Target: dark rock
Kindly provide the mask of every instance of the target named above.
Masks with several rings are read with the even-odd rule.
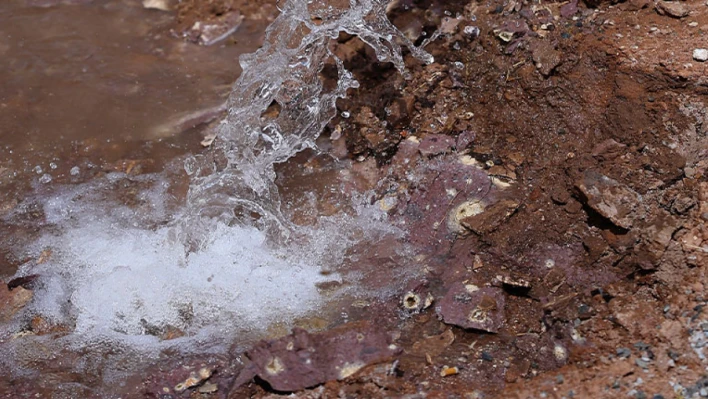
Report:
[[[676,18],[681,18],[685,17],[689,15],[690,11],[689,7],[682,2],[674,1],[658,1],[655,6],[657,11],[660,15],[667,15]]]
[[[628,348],[618,348],[616,351],[617,356],[621,358],[628,358],[631,354],[631,350]]]
[[[436,308],[437,312],[443,319],[445,323],[465,328],[480,330],[492,333],[498,332],[505,322],[504,314],[505,298],[502,289],[491,287],[478,288],[472,285],[465,285],[458,282],[453,284],[445,296],[441,299],[439,304]]]
[[[36,282],[39,276],[36,274],[15,278],[11,280],[7,283],[7,286],[10,291],[18,287],[20,287],[31,290],[35,288]]]
[[[638,341],[633,345],[637,350],[644,351],[648,350],[650,347],[651,346],[641,341]]]
[[[269,384],[271,388],[278,391],[289,392],[315,386],[329,381],[344,379],[352,375],[365,366],[387,360],[400,351],[391,342],[390,337],[367,323],[363,322],[348,324],[319,334],[311,334],[302,329],[295,328],[292,334],[279,339],[262,341],[246,352],[246,357],[253,363],[237,377],[236,386],[240,385],[257,376]]]
[[[421,142],[419,148],[421,155],[426,156],[432,156],[445,153],[450,152],[452,148],[456,145],[455,139],[449,136],[445,135],[427,135]]]
[[[676,199],[673,203],[671,207],[672,212],[679,214],[685,214],[689,210],[697,204],[694,198],[688,197],[681,197]]]
[[[591,208],[610,221],[615,225],[625,229],[631,229],[636,211],[641,199],[639,195],[630,188],[616,181],[593,170],[587,170],[581,181],[576,183],[576,187],[581,193],[581,200]]]

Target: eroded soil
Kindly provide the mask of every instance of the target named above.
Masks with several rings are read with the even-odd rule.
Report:
[[[399,2],[389,13],[396,25],[419,43],[439,28],[441,35],[426,47],[436,58],[428,67],[410,60],[411,80],[406,80],[388,64],[379,64],[369,49],[355,38],[342,37],[332,46],[363,85],[339,104],[340,116],[332,121],[321,146],[337,158],[353,161],[349,171],[361,191],[375,190],[372,202],[387,210],[392,220],[410,228],[409,242],[419,254],[414,263],[395,266],[418,268],[421,276],[396,295],[351,310],[360,321],[322,332],[297,330],[292,335],[260,343],[244,354],[238,349],[230,356],[166,360],[124,390],[127,397],[274,397],[294,391],[294,397],[519,397],[615,397],[660,398],[706,396],[704,347],[708,322],[704,314],[708,235],[704,225],[708,217],[708,151],[705,64],[692,59],[692,51],[707,42],[708,7],[700,1],[671,2],[686,9],[667,12],[666,5],[634,0],[617,4],[491,2]],[[220,18],[234,3],[181,3],[178,23],[193,27],[191,18]],[[215,372],[181,393],[171,388],[204,365]],[[8,395],[34,392],[30,381],[16,380],[1,386]],[[321,165],[315,154],[294,160],[294,165]],[[383,262],[386,256],[377,252],[367,262]]]

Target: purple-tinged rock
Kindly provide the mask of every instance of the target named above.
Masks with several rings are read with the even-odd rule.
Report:
[[[419,148],[421,155],[426,156],[432,156],[445,153],[450,152],[452,148],[456,145],[455,138],[445,135],[437,135],[429,135],[424,138],[421,142]]]
[[[444,322],[464,328],[480,330],[496,334],[505,322],[504,310],[505,304],[504,292],[500,288],[488,287],[480,288],[472,284],[465,284],[458,282],[452,285],[447,293],[440,301],[436,309],[437,313],[442,317]]]
[[[568,3],[567,3],[560,8],[560,13],[563,18],[568,18],[577,13],[578,11],[578,0],[573,0]]]
[[[256,375],[266,382],[275,390],[287,392],[295,391],[318,385],[328,381],[345,379],[366,366],[387,360],[398,353],[399,349],[392,344],[389,336],[366,323],[351,323],[341,327],[312,335],[305,330],[297,328],[293,330],[292,334],[276,340],[261,341],[245,354],[253,363],[238,378],[235,384],[240,385]]]

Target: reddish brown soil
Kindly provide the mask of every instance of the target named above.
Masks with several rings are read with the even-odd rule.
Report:
[[[410,59],[411,80],[406,80],[389,65],[375,62],[372,52],[356,39],[342,37],[334,47],[363,85],[338,105],[351,116],[336,118],[330,125],[333,155],[360,160],[351,170],[382,199],[396,198],[390,216],[413,227],[410,242],[420,254],[418,263],[405,266],[420,268],[422,277],[409,285],[410,293],[434,298],[433,306],[405,311],[400,303],[406,292],[372,305],[360,315],[389,333],[399,352],[346,378],[296,392],[290,397],[311,398],[357,397],[506,398],[692,397],[705,385],[705,363],[694,349],[703,346],[689,339],[701,336],[705,323],[708,216],[708,152],[707,65],[691,59],[693,48],[707,44],[708,7],[701,1],[680,2],[691,14],[681,19],[658,14],[653,3],[636,0],[618,4],[580,5],[576,14],[567,2],[535,5],[513,1],[463,2],[400,1],[414,7],[393,9],[392,21],[419,42],[443,23],[446,32],[427,47],[437,61],[426,67]],[[505,299],[490,306],[501,321],[487,331],[450,325],[450,308],[465,306],[448,296],[462,284],[474,284]],[[263,379],[237,379],[249,367],[231,359],[210,359],[220,371],[212,379],[220,388],[214,395],[192,391],[168,397],[279,397]],[[488,189],[484,216],[463,218],[460,231],[450,231],[447,221],[456,206],[476,194],[467,185],[490,176],[505,184]],[[247,15],[247,2],[180,2],[178,20],[182,27],[237,9]],[[182,359],[155,367],[154,373],[138,382],[133,394],[162,398],[161,388],[179,379],[178,366],[196,365],[200,360]],[[509,44],[497,36],[496,29],[514,34]],[[479,27],[480,36],[465,34],[465,26]],[[457,371],[442,377],[444,366],[457,367]],[[462,15],[456,27],[445,15]],[[273,18],[269,4],[262,18]]]
[[[390,213],[416,225],[413,242],[428,249],[424,287],[439,299],[458,281],[495,285],[497,276],[529,282],[521,289],[499,283],[506,291],[505,323],[495,335],[449,326],[439,320],[433,306],[403,321],[390,321],[398,329],[403,350],[394,369],[376,365],[343,382],[331,382],[296,397],[520,397],[689,397],[700,392],[705,366],[688,342],[704,319],[706,248],[708,139],[705,125],[706,65],[691,59],[692,50],[705,40],[707,11],[701,2],[681,2],[692,14],[682,19],[657,14],[653,4],[633,2],[589,8],[581,4],[577,13],[562,18],[560,4],[549,4],[531,13],[531,5],[512,2],[435,4],[420,2],[411,12],[394,11],[393,21],[416,38],[421,31],[431,33],[445,17],[444,11],[464,16],[458,26],[428,46],[437,61],[429,67],[410,62],[414,78],[406,82],[391,66],[375,63],[369,50],[356,40],[340,40],[338,51],[365,84],[339,107],[352,115],[332,122],[332,131],[342,131],[349,157],[375,157],[379,166],[377,189],[382,199],[393,192],[400,201]],[[454,236],[417,211],[425,204],[444,208],[442,221],[452,205],[440,180],[456,178],[445,165],[451,157],[469,154],[491,174],[512,183],[507,196],[519,204],[510,215],[493,215],[484,221],[489,227]],[[609,191],[622,198],[627,192],[639,199],[627,205],[628,219],[603,215],[587,188],[607,178],[615,182]],[[438,135],[452,136],[451,144],[433,152],[421,149],[428,139],[443,140]],[[493,31],[518,28],[515,38],[523,37],[516,46],[501,41]],[[421,146],[401,156],[407,136],[423,140]],[[541,272],[537,264],[547,258],[555,258],[555,268]],[[468,24],[481,30],[479,38],[471,38],[462,31]],[[459,374],[441,377],[443,366],[458,366]],[[567,348],[567,356],[552,357],[556,346]],[[268,395],[260,387],[248,394]],[[406,173],[418,175],[412,184]]]

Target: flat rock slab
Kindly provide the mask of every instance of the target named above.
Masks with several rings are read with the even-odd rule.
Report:
[[[636,216],[641,199],[640,195],[630,188],[616,181],[593,170],[587,170],[582,179],[576,183],[576,187],[581,193],[581,201],[610,221],[615,225],[625,229],[630,229]]]
[[[276,391],[291,392],[315,386],[329,381],[345,379],[366,366],[389,359],[400,351],[398,347],[392,345],[390,337],[385,333],[376,329],[367,323],[352,323],[322,333],[312,334],[296,327],[291,334],[280,339],[261,341],[245,354],[252,362],[251,366],[238,377],[237,384],[245,382],[256,375],[266,382]]]
[[[421,155],[427,157],[451,152],[456,143],[456,139],[446,135],[437,134],[433,135],[429,135],[421,141],[419,148]]]
[[[684,4],[684,3],[676,1],[660,1],[656,3],[656,8],[657,12],[661,15],[667,15],[676,18],[681,18],[685,17],[689,15],[690,11],[689,7]]]
[[[505,322],[504,312],[505,304],[505,297],[503,292],[500,288],[492,287],[479,288],[471,284],[465,284],[458,282],[453,284],[447,293],[440,301],[436,310],[446,324],[452,324],[463,328],[479,330],[492,333],[498,332]]]
[[[492,232],[508,219],[519,207],[519,202],[512,199],[503,199],[484,208],[484,211],[478,214],[464,218],[461,221],[462,226],[480,235]]]

